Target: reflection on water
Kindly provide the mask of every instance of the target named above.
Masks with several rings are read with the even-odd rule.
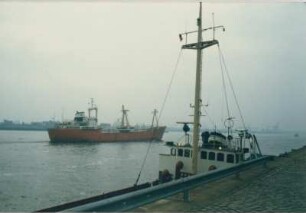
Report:
[[[140,142],[94,143],[79,143],[73,144],[69,143],[59,144],[49,142],[47,132],[19,131],[0,131],[0,211],[30,211],[90,196],[133,185],[136,180],[149,144],[148,142]],[[281,133],[277,134],[258,134],[257,136],[263,153],[277,155],[293,148],[299,148],[306,144],[305,135],[300,134],[298,138],[290,133]],[[140,182],[152,181],[157,178],[158,172],[158,153],[167,153],[167,148],[160,142],[152,142],[149,155],[143,170]],[[164,137],[164,141],[171,140],[180,137],[182,133],[172,132],[167,132]]]

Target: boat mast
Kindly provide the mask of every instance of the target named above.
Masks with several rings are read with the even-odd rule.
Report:
[[[197,42],[183,45],[181,49],[188,49],[197,50],[197,56],[196,75],[195,92],[194,107],[194,111],[193,144],[192,166],[192,170],[193,174],[197,174],[198,166],[199,138],[200,128],[201,106],[202,101],[201,98],[201,89],[202,67],[202,50],[211,46],[218,44],[218,41],[214,37],[215,33],[215,29],[220,28],[224,30],[224,26],[214,26],[206,29],[202,29],[202,3],[200,2],[199,18],[197,20],[198,30],[194,31],[186,32],[179,35],[181,41],[184,34],[187,38],[188,33],[189,34],[197,32],[198,36],[197,37]],[[202,32],[208,30],[213,30],[213,40],[202,41]]]
[[[121,127],[124,128],[130,128],[129,121],[128,122],[127,112],[130,110],[126,110],[124,107],[124,105],[122,105],[122,114]]]
[[[192,168],[193,174],[197,174],[198,160],[198,143],[199,139],[200,123],[200,118],[201,90],[201,86],[202,66],[202,51],[201,47],[202,37],[202,4],[200,1],[200,5],[199,18],[197,19],[198,31],[197,54],[196,76],[195,90],[194,109],[194,117],[193,138],[193,149],[192,164]]]
[[[153,115],[151,127],[152,129],[154,126],[154,121],[156,121],[156,127],[158,127],[158,122],[157,113],[158,113],[157,109],[154,109],[152,113],[153,113]]]
[[[95,121],[97,124],[98,122],[98,108],[94,105],[94,101],[92,97],[91,99],[90,106],[88,109],[88,115],[89,119],[91,119]],[[91,112],[91,111],[95,111],[95,115],[93,118]]]

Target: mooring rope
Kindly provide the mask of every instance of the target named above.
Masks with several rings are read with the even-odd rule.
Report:
[[[157,122],[159,123],[159,121],[162,115],[166,102],[168,98],[169,93],[174,79],[174,77],[176,73],[177,69],[182,53],[182,49],[181,48],[176,62],[175,67],[172,73],[171,79],[168,86],[165,97],[162,104],[159,115]],[[151,139],[149,142],[149,144],[146,152],[145,157],[142,163],[140,171],[137,177],[136,181],[134,185],[136,186],[138,183],[142,172],[146,161],[150,150],[151,146],[153,140]],[[152,131],[154,131],[153,129],[152,127]]]

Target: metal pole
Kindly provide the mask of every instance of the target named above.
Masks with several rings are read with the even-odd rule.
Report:
[[[193,174],[197,174],[198,166],[198,143],[199,139],[200,123],[200,112],[201,92],[201,83],[202,55],[201,43],[202,41],[202,5],[200,1],[200,9],[198,21],[198,35],[197,52],[197,56],[196,77],[195,93],[194,114],[194,118],[193,139],[193,147],[192,164],[192,168]]]

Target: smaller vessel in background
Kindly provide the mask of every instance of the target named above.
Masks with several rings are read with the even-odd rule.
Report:
[[[162,139],[166,126],[158,126],[157,110],[153,110],[153,117],[151,126],[136,126],[134,127],[130,125],[127,114],[128,110],[126,110],[122,105],[122,112],[121,125],[117,127],[113,127],[109,125],[98,125],[98,108],[94,104],[92,98],[91,105],[88,110],[88,118],[85,114],[85,112],[81,112],[77,111],[75,115],[74,120],[60,123],[57,127],[48,129],[49,138],[51,142],[117,142],[140,141],[148,141],[155,140],[159,141]]]

